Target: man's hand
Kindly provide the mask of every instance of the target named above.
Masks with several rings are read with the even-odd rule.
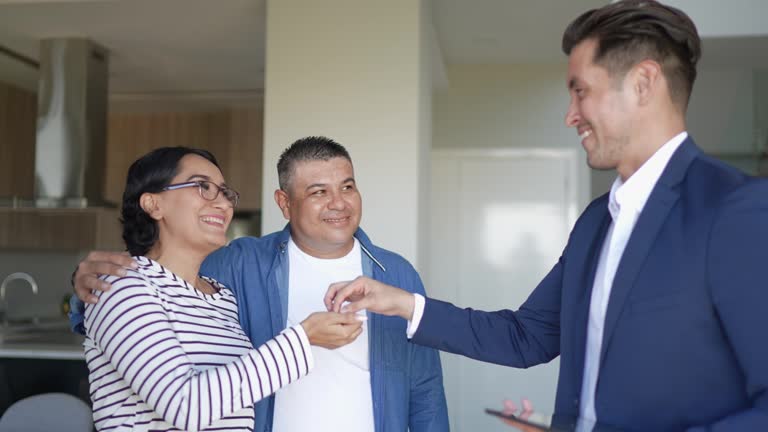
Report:
[[[362,332],[362,324],[366,317],[350,313],[320,312],[316,312],[309,315],[301,324],[311,344],[329,349],[334,349],[353,342]]]
[[[534,411],[532,404],[528,399],[524,398],[522,400],[520,412],[517,415],[518,409],[515,403],[511,400],[504,400],[504,408],[502,412],[509,415],[516,415],[521,420],[526,421],[530,418]],[[502,418],[502,421],[507,424],[516,428],[522,432],[540,432],[545,431],[545,429],[522,422],[510,419]]]
[[[73,278],[73,286],[75,293],[79,299],[86,303],[95,304],[99,300],[93,293],[94,290],[106,291],[112,286],[108,283],[97,278],[101,275],[125,276],[125,268],[136,268],[136,263],[127,252],[120,253],[114,252],[92,251],[79,263]]]
[[[389,316],[399,316],[407,320],[411,320],[413,315],[415,301],[412,293],[403,290],[363,276],[361,276],[352,281],[339,282],[331,284],[324,298],[324,303],[329,311],[342,312],[356,312],[363,309]],[[345,301],[351,302],[341,308]]]

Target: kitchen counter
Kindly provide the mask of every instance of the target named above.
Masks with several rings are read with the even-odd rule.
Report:
[[[84,360],[83,342],[85,337],[70,332],[67,322],[60,321],[46,324],[34,324],[18,327],[12,327],[0,329],[0,358],[25,358],[71,360]]]
[[[47,344],[43,343],[37,344],[0,344],[0,358],[26,358],[45,359],[68,360],[85,360],[82,342],[78,345],[67,346],[60,344]]]

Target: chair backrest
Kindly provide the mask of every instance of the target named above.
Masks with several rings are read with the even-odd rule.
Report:
[[[53,431],[66,432],[93,432],[93,422],[91,409],[86,403],[74,396],[63,393],[47,393],[29,397],[18,401],[8,408],[0,419],[0,432],[49,432]]]

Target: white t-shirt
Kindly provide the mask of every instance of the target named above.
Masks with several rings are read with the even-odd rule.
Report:
[[[273,425],[274,432],[334,431],[374,431],[374,425],[370,377],[367,323],[363,322],[363,333],[352,343],[334,350],[311,346],[316,368],[309,375],[277,392]],[[356,238],[355,243],[349,254],[339,259],[321,259],[313,257],[301,251],[293,241],[289,241],[288,250],[289,255],[288,326],[298,324],[313,312],[324,311],[323,297],[331,283],[354,279],[362,274],[361,249]]]

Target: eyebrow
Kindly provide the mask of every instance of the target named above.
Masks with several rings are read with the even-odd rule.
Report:
[[[210,177],[205,175],[199,174],[192,174],[185,180],[187,181],[191,181],[196,178],[200,178],[207,181],[210,181],[211,179]]]
[[[307,190],[318,187],[325,187],[328,185],[325,183],[315,183],[308,185],[305,190]],[[356,183],[354,178],[353,177],[349,177],[341,182],[343,184],[352,183]]]
[[[186,182],[188,182],[192,181],[197,178],[214,183],[209,176],[201,174],[194,174],[189,176],[186,180]],[[223,182],[220,186],[228,186],[226,182]]]

